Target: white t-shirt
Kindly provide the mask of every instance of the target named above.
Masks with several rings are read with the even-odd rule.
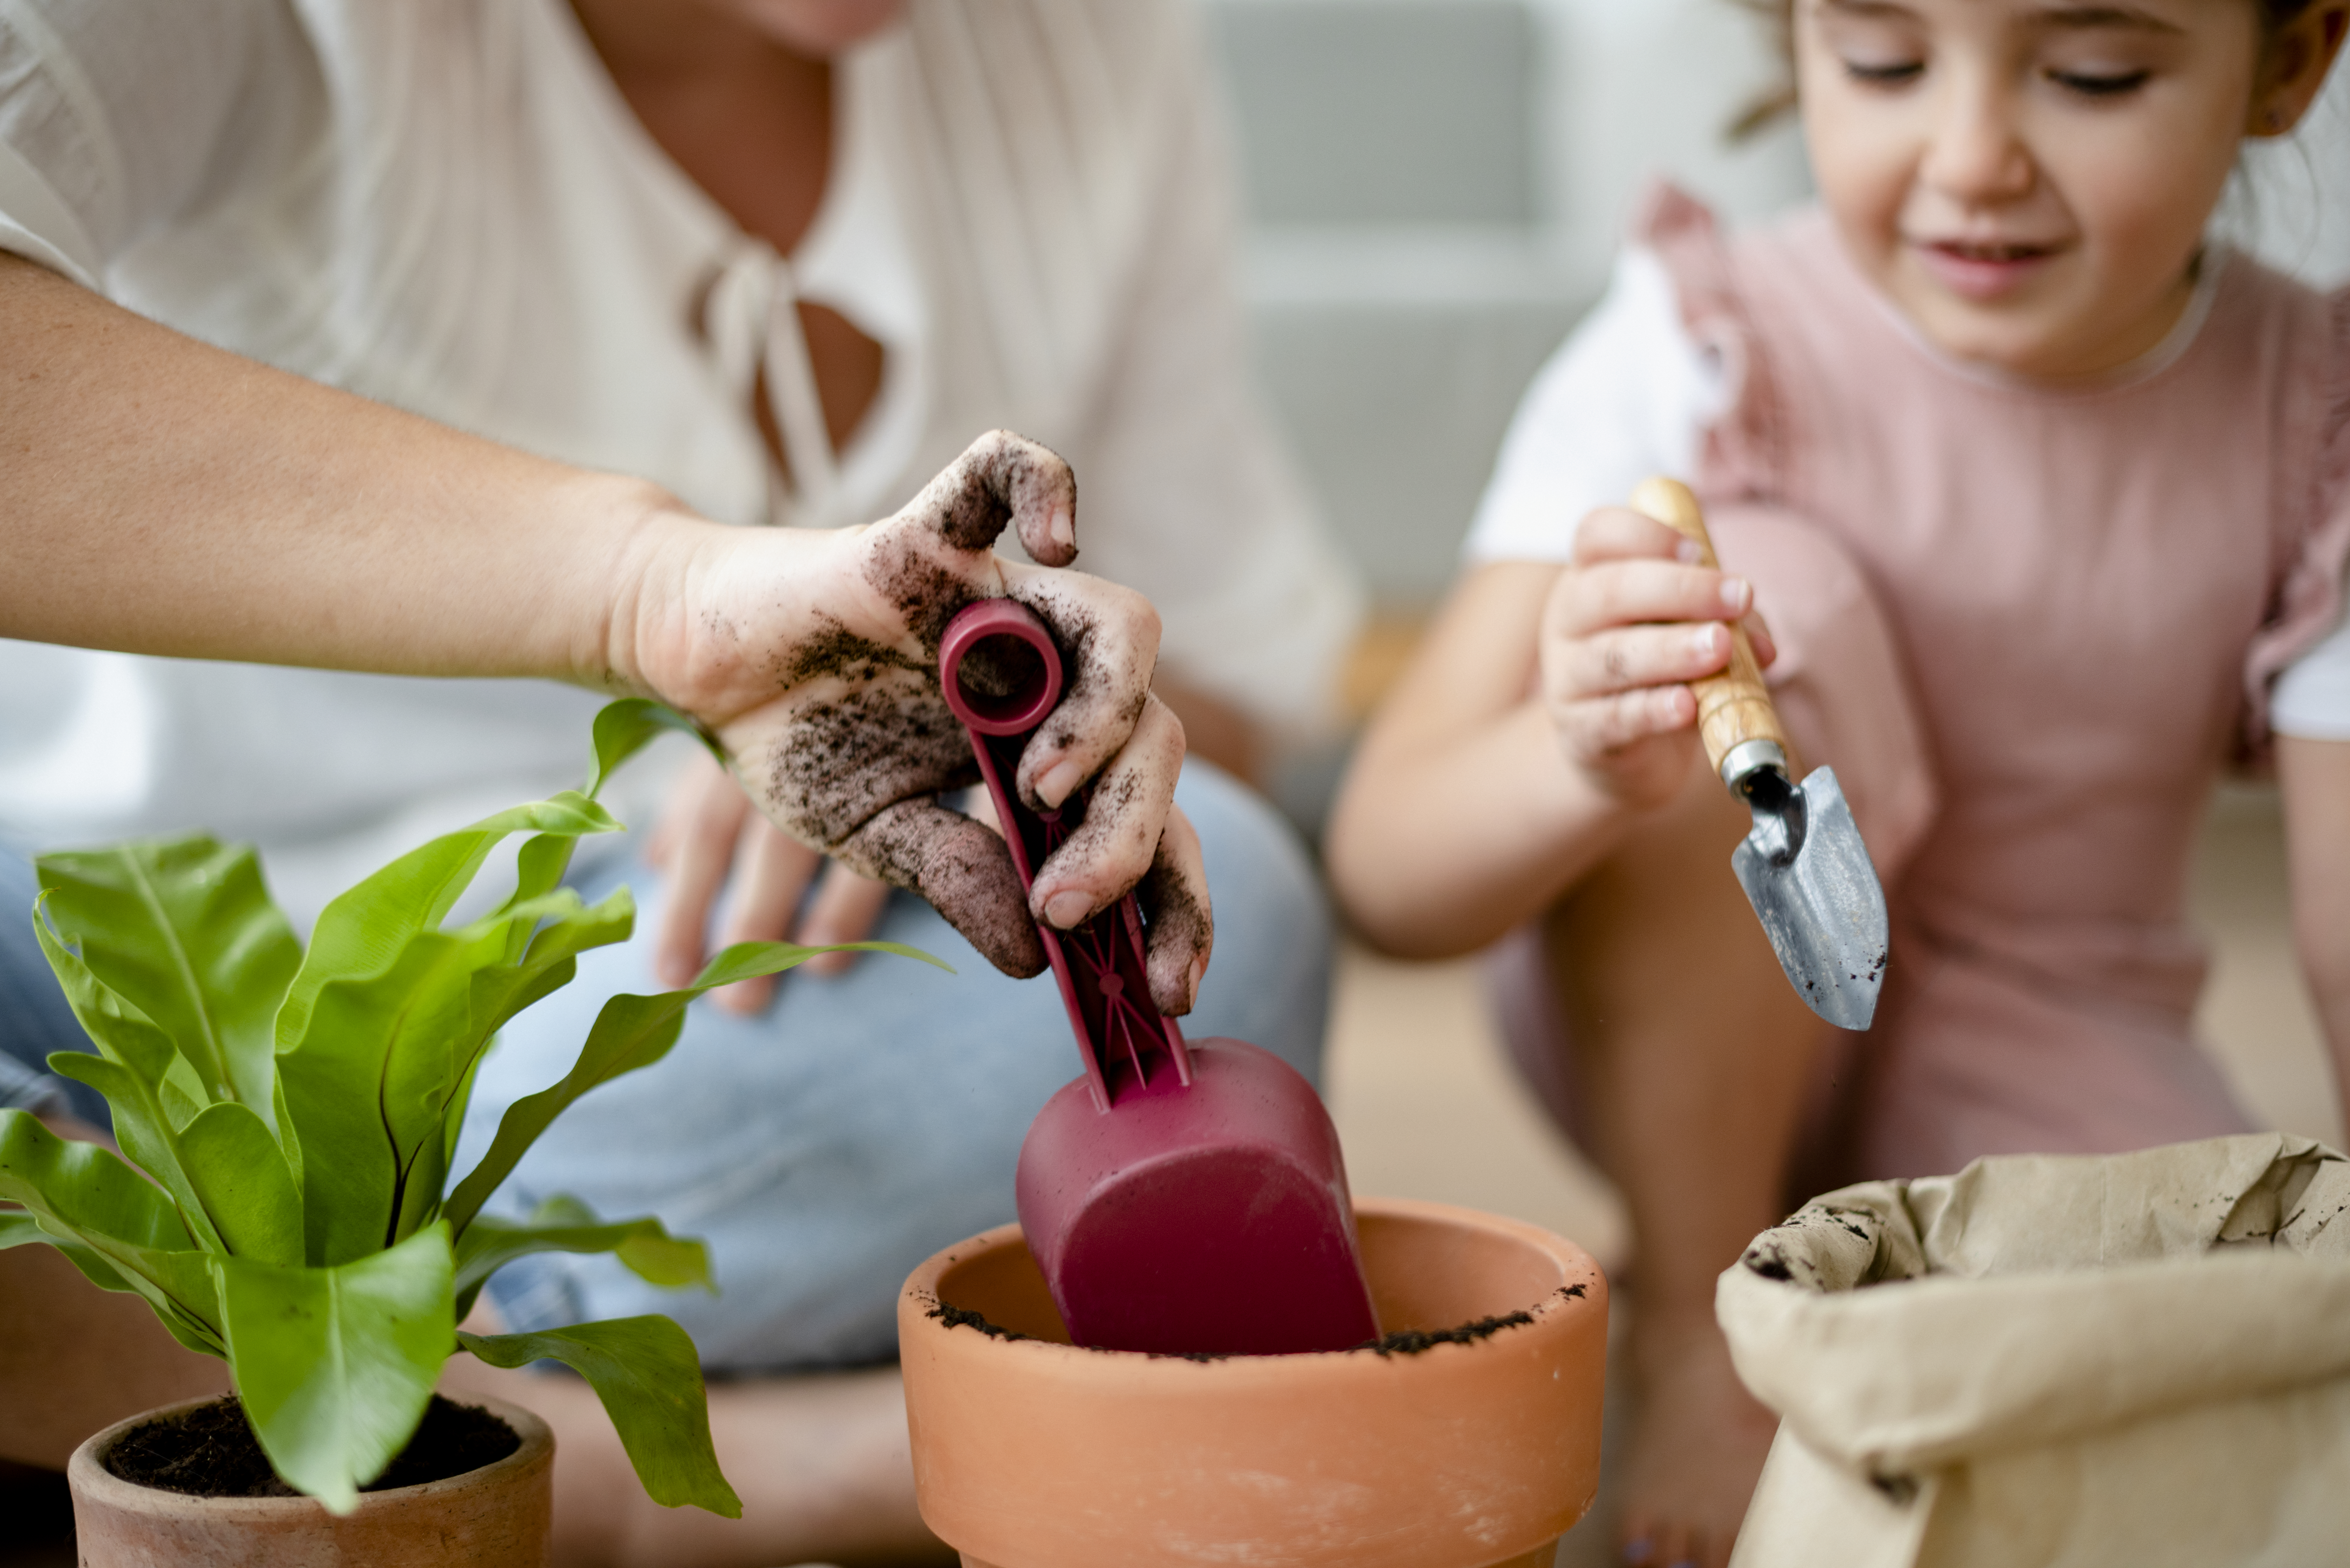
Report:
[[[1735,391],[1720,359],[1693,341],[1683,325],[1674,284],[1654,253],[1635,245],[1620,254],[1607,294],[1535,377],[1515,414],[1463,546],[1471,564],[1509,560],[1562,562],[1571,559],[1576,525],[1593,509],[1622,503],[1649,475],[1693,471],[1704,431],[1728,410]],[[2272,695],[2271,722],[2277,732],[2310,739],[2350,741],[2350,617],[2281,675]],[[2172,337],[2148,355],[2146,371],[2176,358],[2200,328],[2210,296],[2208,285]]]
[[[834,165],[821,213],[788,262],[746,234],[668,158],[631,114],[563,0],[0,0],[0,247],[45,263],[175,328],[278,366],[553,458],[650,478],[721,522],[836,524],[888,514],[983,430],[1006,424],[1061,450],[1080,475],[1080,566],[1139,587],[1160,607],[1169,670],[1293,732],[1322,719],[1361,593],[1267,435],[1248,381],[1230,265],[1230,200],[1190,10],[1180,0],[913,0],[906,20],[841,62]],[[25,848],[200,826],[261,843],[278,893],[296,915],[423,835],[578,780],[594,696],[537,682],[439,681],[151,659],[0,642],[0,836]],[[885,348],[884,386],[826,482],[785,493],[751,415],[751,386],[796,294],[835,307]]]

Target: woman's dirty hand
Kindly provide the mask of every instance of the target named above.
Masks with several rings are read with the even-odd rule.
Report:
[[[1664,805],[1682,788],[1697,750],[1695,698],[1687,683],[1723,670],[1732,652],[1729,624],[1743,620],[1760,662],[1767,666],[1776,656],[1767,630],[1752,613],[1752,586],[1736,576],[1693,564],[1697,548],[1667,524],[1626,508],[1609,507],[1590,513],[1577,531],[1572,567],[1559,576],[1544,606],[1539,642],[1540,691],[1567,759],[1596,789],[1631,807]]]
[[[867,877],[919,892],[1006,973],[1035,974],[1045,963],[1033,920],[1069,929],[1134,888],[1149,914],[1153,997],[1169,1012],[1187,1011],[1210,947],[1207,892],[1196,839],[1171,807],[1185,746],[1180,723],[1149,691],[1160,630],[1156,610],[1135,591],[1064,568],[1076,559],[1076,483],[1066,464],[1044,447],[1001,431],[982,438],[891,519],[830,532],[761,529],[693,530],[681,558],[654,539],[613,630],[632,645],[611,662],[628,680],[696,717],[721,742],[735,780],[791,839]],[[1023,751],[1014,785],[1032,805],[1051,810],[1089,779],[1095,784],[1085,825],[1041,865],[1025,896],[1000,836],[937,798],[977,781],[973,753],[938,687],[937,650],[949,620],[972,601],[1006,594],[1034,610],[1052,628],[1069,671],[1063,699]],[[1036,566],[999,557],[991,547],[1008,524]]]

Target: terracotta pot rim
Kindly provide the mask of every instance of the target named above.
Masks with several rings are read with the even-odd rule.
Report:
[[[119,1421],[87,1438],[71,1455],[67,1471],[72,1491],[108,1507],[127,1512],[262,1516],[319,1508],[317,1500],[303,1494],[290,1497],[220,1497],[184,1493],[129,1481],[109,1470],[101,1459],[133,1428],[217,1401],[217,1394],[155,1407]],[[536,1413],[494,1397],[469,1394],[451,1402],[483,1408],[509,1425],[520,1440],[515,1450],[498,1459],[455,1476],[359,1495],[361,1511],[384,1510],[455,1491],[495,1487],[508,1471],[517,1471],[540,1461],[555,1447],[551,1429]]]
[[[1532,1320],[1470,1343],[1446,1342],[1410,1353],[1381,1353],[1368,1346],[1277,1355],[1195,1356],[1078,1346],[1035,1337],[1007,1338],[985,1334],[998,1353],[1048,1356],[1070,1367],[1115,1366],[1126,1368],[1163,1362],[1170,1376],[1193,1376],[1221,1367],[1246,1368],[1258,1376],[1277,1366],[1309,1377],[1334,1367],[1368,1361],[1402,1370],[1407,1364],[1439,1365],[1460,1355],[1487,1354],[1514,1333],[1544,1331],[1563,1315],[1591,1310],[1586,1295],[1562,1288],[1523,1308]],[[1430,1220],[1513,1239],[1531,1246],[1567,1267],[1591,1263],[1583,1249],[1539,1225],[1457,1205],[1428,1200],[1357,1196],[1353,1205],[1357,1215]],[[929,1308],[938,1304],[937,1282],[953,1266],[1021,1238],[1019,1224],[1003,1225],[959,1241],[925,1261],[907,1280],[900,1293]],[[954,1334],[963,1325],[947,1325],[925,1309],[920,1324],[926,1332]]]

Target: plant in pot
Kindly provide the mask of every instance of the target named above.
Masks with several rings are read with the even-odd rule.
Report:
[[[722,951],[685,990],[609,999],[566,1077],[510,1106],[482,1161],[452,1185],[450,1166],[474,1071],[502,1024],[572,979],[579,952],[628,938],[635,910],[626,889],[591,907],[561,883],[578,837],[621,826],[595,798],[612,769],[681,716],[633,699],[598,713],[589,788],[504,811],[399,857],[328,904],[305,951],[265,891],[255,853],[199,834],[41,857],[35,929],[97,1054],[57,1053],[49,1065],[107,1096],[121,1153],[55,1137],[28,1113],[0,1111],[0,1245],[54,1245],[101,1289],[138,1293],[182,1345],[228,1361],[235,1399],[151,1412],[95,1436],[74,1455],[70,1469],[83,1563],[303,1561],[543,1563],[553,1448],[543,1422],[510,1406],[470,1412],[432,1394],[443,1363],[460,1345],[494,1366],[564,1362],[595,1387],[650,1497],[736,1517],[741,1506],[716,1463],[695,1347],[676,1323],[653,1314],[526,1334],[477,1335],[459,1330],[486,1280],[507,1261],[536,1251],[608,1252],[656,1284],[712,1288],[702,1247],[645,1218],[608,1223],[559,1198],[520,1222],[485,1215],[483,1206],[554,1117],[597,1085],[658,1062],[677,1041],[688,1002],[713,986],[787,970],[825,949],[750,942]],[[497,843],[520,833],[515,890],[488,914],[452,925],[450,914]]]

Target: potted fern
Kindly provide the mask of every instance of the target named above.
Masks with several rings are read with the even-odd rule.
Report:
[[[28,1113],[0,1111],[0,1247],[40,1241],[59,1249],[99,1288],[138,1293],[182,1345],[228,1361],[235,1401],[152,1411],[91,1438],[69,1466],[83,1563],[334,1561],[544,1563],[553,1445],[536,1417],[505,1406],[471,1412],[432,1394],[444,1362],[460,1346],[500,1367],[553,1358],[595,1387],[650,1497],[736,1517],[741,1506],[716,1463],[695,1347],[672,1320],[646,1316],[489,1337],[459,1330],[484,1282],[505,1262],[536,1251],[610,1252],[650,1282],[711,1288],[704,1249],[647,1218],[608,1222],[561,1199],[520,1222],[485,1215],[484,1204],[553,1118],[598,1084],[660,1061],[679,1037],[687,1003],[712,987],[786,970],[825,950],[762,942],[726,949],[683,991],[611,998],[564,1079],[509,1107],[482,1162],[455,1180],[449,1166],[474,1071],[502,1024],[573,978],[577,953],[629,937],[635,910],[626,889],[591,907],[561,883],[577,839],[621,826],[595,799],[611,769],[681,716],[636,699],[598,714],[589,787],[505,811],[403,856],[341,895],[323,911],[306,951],[265,891],[255,853],[199,834],[41,857],[35,929],[97,1054],[58,1053],[49,1064],[108,1097],[121,1153],[56,1137]],[[450,913],[497,843],[523,834],[515,891],[488,915],[452,925]]]

